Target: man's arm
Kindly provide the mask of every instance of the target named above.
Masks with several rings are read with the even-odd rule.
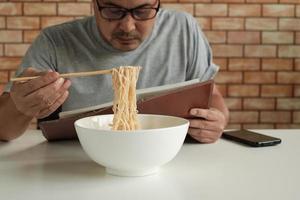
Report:
[[[225,118],[226,123],[225,126],[226,126],[229,120],[229,111],[225,103],[224,99],[222,95],[218,89],[216,85],[214,85],[212,96],[212,100],[211,105],[212,108],[215,108],[222,112]]]
[[[27,68],[22,75],[29,76],[40,76],[40,77],[24,82],[18,82],[13,84],[10,93],[6,93],[0,96],[0,140],[7,141],[14,139],[22,134],[26,129],[33,118],[45,118],[55,111],[68,97],[68,89],[72,83],[68,80],[64,80],[63,78],[59,78],[59,74],[55,72],[39,72],[32,68]]]
[[[5,93],[0,96],[0,120],[1,124],[0,133],[0,140],[5,141],[9,141],[18,137],[19,136],[26,130],[30,123],[33,118],[34,117],[27,116],[25,115],[17,109],[14,103],[11,98],[9,93]]]

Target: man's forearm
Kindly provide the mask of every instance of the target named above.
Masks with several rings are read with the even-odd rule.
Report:
[[[16,138],[25,132],[30,123],[33,118],[24,115],[20,112],[18,111],[9,94],[5,93],[0,96],[0,140],[5,141],[9,141]]]
[[[212,98],[211,107],[215,108],[219,110],[224,114],[226,121],[227,124],[229,121],[229,111],[226,105],[223,97],[222,96],[222,95],[217,88],[215,84],[213,91]]]

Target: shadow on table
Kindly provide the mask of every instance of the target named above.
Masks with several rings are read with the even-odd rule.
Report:
[[[78,141],[67,141],[51,143],[44,141],[32,147],[27,148],[17,152],[12,153],[2,157],[1,161],[13,163],[12,167],[15,166],[16,173],[22,176],[30,178],[30,176],[38,173],[48,178],[57,180],[58,178],[63,177],[66,179],[82,179],[89,178],[98,179],[102,177],[107,176],[105,173],[105,168],[92,161],[85,153],[81,147]]]
[[[187,134],[185,139],[184,142],[186,144],[202,144],[200,142],[193,138],[188,134]]]

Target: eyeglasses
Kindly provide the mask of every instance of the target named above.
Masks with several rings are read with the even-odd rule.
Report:
[[[127,14],[128,13],[130,13],[132,17],[136,20],[141,21],[152,19],[154,18],[159,10],[160,6],[160,1],[158,0],[159,2],[157,7],[156,8],[150,7],[145,7],[144,9],[143,5],[135,8],[129,9],[124,8],[115,6],[100,6],[98,0],[96,0],[96,3],[102,17],[103,18],[109,20],[120,20],[124,18]],[[156,0],[155,4],[153,4],[154,6],[157,2]]]

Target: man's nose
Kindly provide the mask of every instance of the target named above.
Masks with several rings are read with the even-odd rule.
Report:
[[[135,28],[135,21],[131,15],[131,14],[128,13],[120,22],[120,26],[119,24],[121,30],[125,32],[130,32],[134,30],[135,30],[136,26]]]

